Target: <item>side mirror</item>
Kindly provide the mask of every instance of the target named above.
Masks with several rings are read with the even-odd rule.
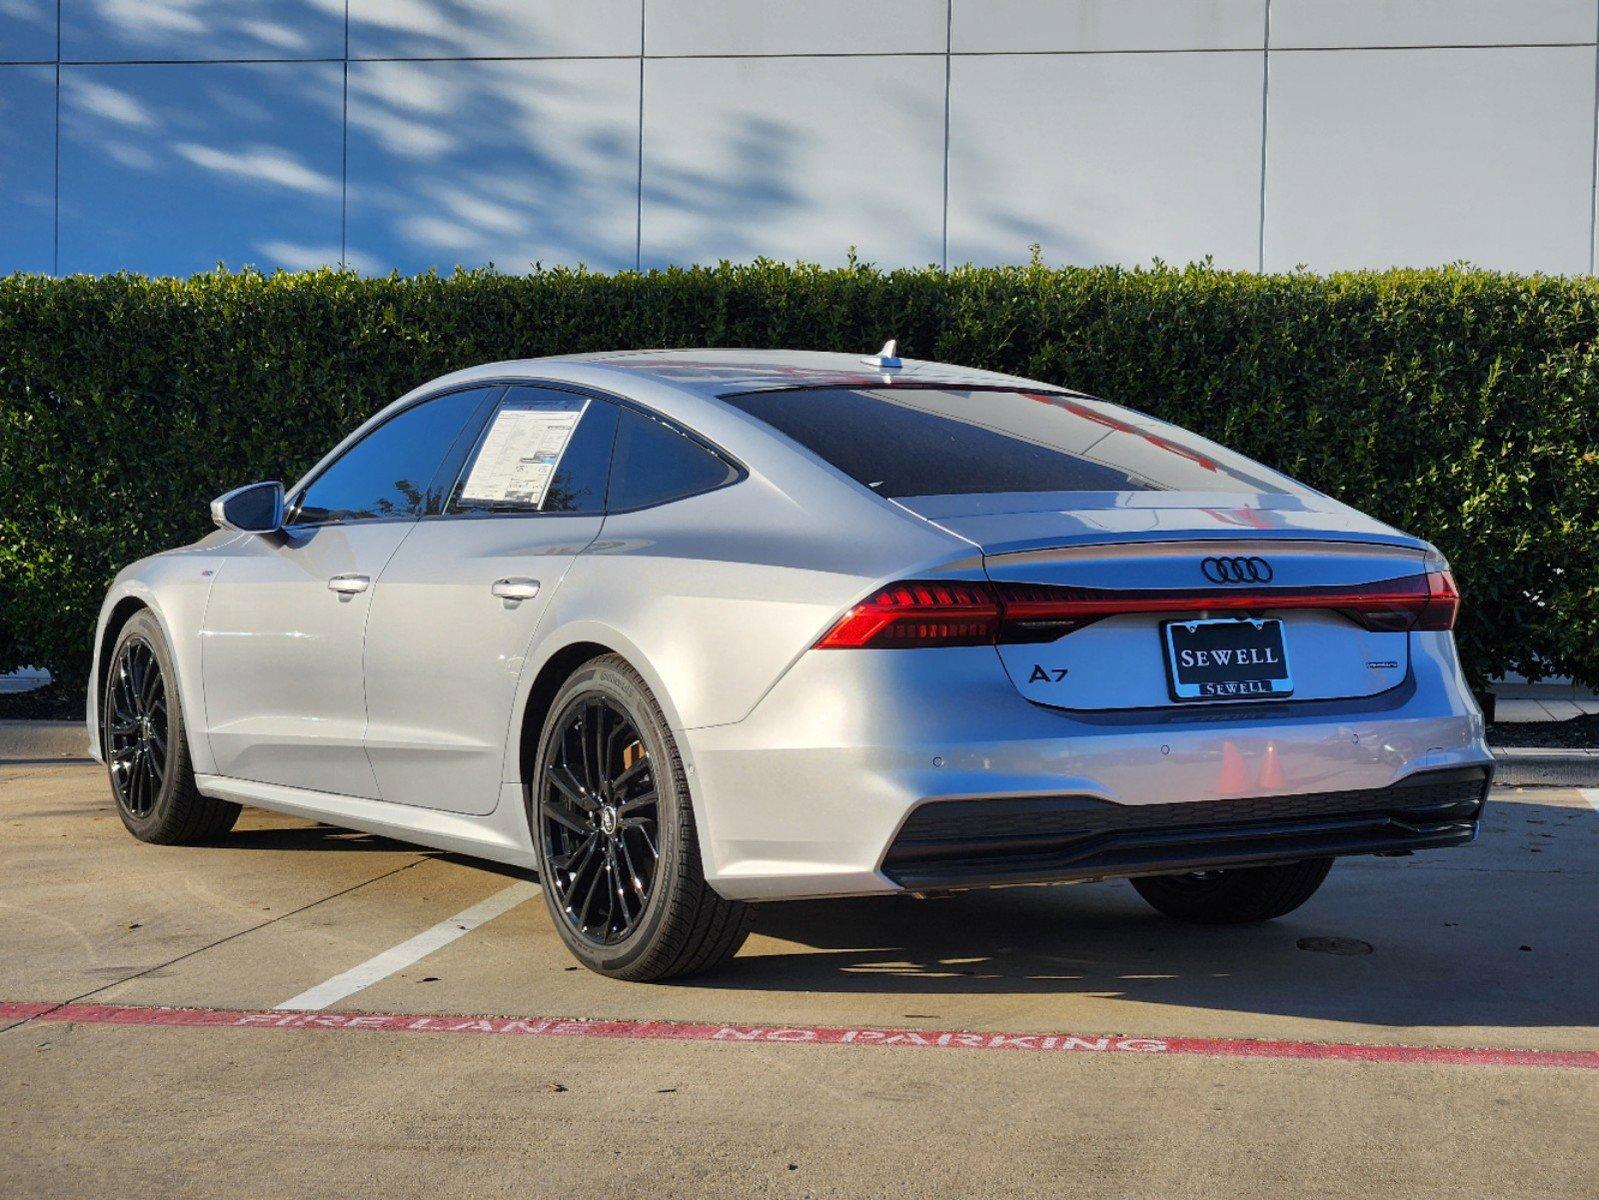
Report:
[[[284,491],[281,481],[254,483],[231,491],[210,502],[212,521],[221,529],[251,533],[272,533],[282,528],[284,516]]]

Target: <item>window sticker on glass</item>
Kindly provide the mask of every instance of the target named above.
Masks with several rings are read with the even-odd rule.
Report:
[[[483,443],[460,494],[464,501],[541,505],[574,431],[588,405],[586,401],[581,406],[569,409],[501,408]]]

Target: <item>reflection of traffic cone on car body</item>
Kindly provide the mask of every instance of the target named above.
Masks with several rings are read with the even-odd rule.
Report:
[[[1263,790],[1278,790],[1284,785],[1285,781],[1275,742],[1268,742],[1257,786]]]
[[[1218,790],[1221,795],[1240,795],[1250,790],[1252,782],[1245,758],[1232,741],[1226,740],[1223,745],[1222,759]]]

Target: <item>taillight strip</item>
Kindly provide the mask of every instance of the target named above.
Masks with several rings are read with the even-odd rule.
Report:
[[[1001,607],[990,586],[980,582],[919,580],[890,584],[848,611],[817,644],[817,648],[838,649],[995,644],[999,633]]]
[[[1339,611],[1369,629],[1392,632],[1453,629],[1461,597],[1450,572],[1442,570],[1355,585],[1260,588],[1224,592],[1175,589],[1107,589],[1027,583],[920,580],[889,584],[846,613],[817,643],[817,648],[900,648],[1049,641],[1087,623],[1113,616],[1142,613],[1253,612],[1314,609]]]

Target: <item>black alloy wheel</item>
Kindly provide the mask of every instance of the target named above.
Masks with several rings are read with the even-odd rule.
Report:
[[[120,631],[105,661],[109,664],[100,680],[101,747],[119,817],[130,832],[142,841],[168,845],[205,843],[230,830],[241,811],[238,804],[200,794],[189,752],[186,723],[176,667],[159,622],[149,610],[134,613]]]
[[[580,939],[597,946],[610,946],[625,940],[637,927],[648,907],[660,859],[659,801],[654,764],[643,740],[628,714],[607,696],[591,693],[574,698],[557,719],[558,728],[540,783],[539,820],[544,861],[549,864],[559,909]]]
[[[633,981],[656,981],[711,971],[734,956],[749,932],[753,907],[721,896],[705,879],[687,770],[679,746],[655,696],[637,670],[620,655],[603,654],[578,665],[556,691],[542,719],[525,792],[530,832],[545,900],[557,933],[579,963],[608,977]]]
[[[148,818],[160,797],[167,777],[169,760],[169,722],[167,688],[154,648],[142,638],[135,637],[123,642],[107,678],[107,755],[114,792],[121,809],[136,819]]]

